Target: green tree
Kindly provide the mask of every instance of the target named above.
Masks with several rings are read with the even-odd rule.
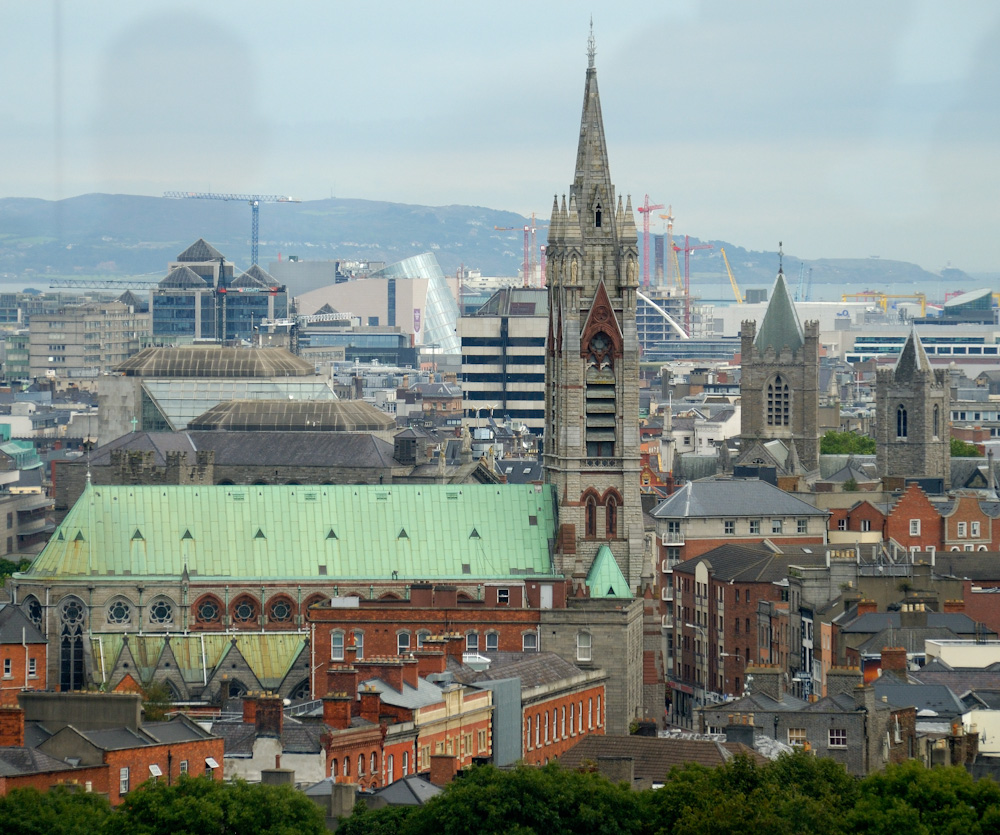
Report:
[[[153,682],[143,689],[143,707],[146,721],[159,721],[164,719],[171,706],[171,692],[168,686],[163,682]]]
[[[874,438],[852,432],[840,432],[833,430],[829,430],[822,436],[820,450],[821,454],[876,454],[876,443]]]
[[[171,786],[162,781],[145,783],[137,790],[130,793],[108,821],[101,835],[322,835],[326,832],[322,810],[308,798],[291,787],[247,783],[243,781],[219,782],[203,777],[194,778],[183,777]]]
[[[111,812],[110,804],[102,795],[72,790],[65,787],[57,787],[43,793],[32,788],[16,789],[0,799],[0,830],[6,835],[90,835],[100,831]]]
[[[950,438],[950,455],[953,457],[983,457],[983,455],[974,444],[968,443],[956,438]]]
[[[0,558],[0,583],[16,572],[21,572],[27,570],[32,562],[28,559],[22,559],[18,561],[12,561],[5,558]]]

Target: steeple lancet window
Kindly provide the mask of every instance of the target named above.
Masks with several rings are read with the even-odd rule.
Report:
[[[616,391],[613,352],[613,343],[606,333],[598,331],[592,338],[588,347],[586,365],[586,433],[587,455],[591,457],[615,457],[616,418]]]
[[[788,382],[779,374],[768,384],[766,392],[766,418],[768,426],[790,426],[790,392]]]
[[[602,224],[602,208],[600,203],[597,203],[595,211],[595,228],[601,228]]]
[[[897,429],[896,434],[898,438],[904,439],[908,437],[908,430],[907,409],[902,405],[898,405],[896,412],[896,419]]]

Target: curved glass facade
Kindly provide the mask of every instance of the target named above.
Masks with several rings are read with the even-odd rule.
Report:
[[[448,286],[446,278],[433,253],[424,253],[400,261],[374,273],[372,277],[403,279],[423,278],[428,280],[426,308],[422,313],[422,321],[420,342],[425,346],[436,346],[441,354],[461,354],[461,348],[456,328],[459,317],[458,305]]]

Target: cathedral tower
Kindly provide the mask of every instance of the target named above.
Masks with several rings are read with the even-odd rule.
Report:
[[[950,482],[950,389],[946,371],[932,369],[916,330],[912,329],[893,369],[876,371],[876,449],[878,474],[901,488],[903,478],[941,478],[946,490]]]
[[[783,273],[780,269],[760,329],[754,321],[743,321],[741,328],[741,448],[739,463],[775,466],[780,474],[795,475],[816,471],[819,467],[819,324],[815,320],[800,324]],[[786,454],[778,456],[764,445],[777,439],[784,445]]]
[[[611,182],[594,60],[593,35],[588,44],[588,65],[575,173],[568,195],[554,201],[546,251],[549,292],[549,331],[546,360],[546,417],[544,459],[546,481],[556,488],[559,505],[559,540],[556,545],[557,568],[571,575],[578,559],[588,571],[601,545],[608,545],[631,588],[637,589],[643,569],[644,537],[640,492],[639,397],[639,354],[636,323],[638,257],[637,234],[630,197],[624,207]]]

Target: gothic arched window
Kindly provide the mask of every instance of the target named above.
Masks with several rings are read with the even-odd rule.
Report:
[[[618,507],[617,500],[614,496],[610,496],[607,500],[605,513],[606,523],[606,533],[608,538],[613,538],[617,536],[617,513]]]
[[[908,434],[907,409],[902,405],[898,405],[896,412],[896,432],[897,438],[907,438]]]
[[[595,228],[601,228],[602,224],[602,208],[600,203],[597,203],[595,210]]]
[[[768,426],[790,426],[790,393],[788,383],[779,374],[768,384],[766,392],[766,422]]]
[[[940,413],[939,406],[935,405],[933,409],[933,435],[935,438],[939,437]]]
[[[585,519],[586,530],[585,535],[588,537],[595,537],[597,528],[597,504],[596,500],[593,496],[589,496],[586,501],[586,521]]]
[[[83,633],[86,620],[86,606],[76,597],[66,597],[60,605],[60,689],[64,691],[81,689],[85,685],[84,676],[85,672],[84,659],[84,637]]]

